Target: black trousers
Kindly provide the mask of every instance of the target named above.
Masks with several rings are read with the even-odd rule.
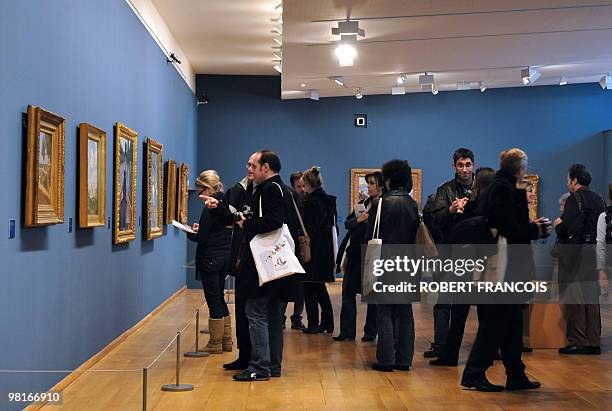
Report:
[[[301,283],[298,288],[296,297],[294,303],[293,309],[293,313],[290,317],[292,324],[297,324],[301,323],[302,319],[302,313],[304,309],[304,292]],[[286,310],[289,302],[281,302],[281,309],[283,313],[283,322],[286,321]]]
[[[519,380],[527,378],[524,371],[525,366],[521,359],[522,349],[522,305],[518,304],[508,305],[478,305],[478,312],[479,324],[476,338],[468,359],[463,375],[463,381],[469,381],[484,378],[487,370],[495,358],[498,347],[501,348],[502,357],[508,380]]]
[[[439,303],[434,305],[433,311],[434,323],[434,340],[432,346],[439,349],[446,344],[446,340],[448,336],[450,324],[451,306],[450,304],[445,304]]]
[[[441,358],[452,361],[458,361],[459,352],[464,334],[465,323],[469,314],[470,305],[464,304],[452,304],[450,316],[450,325],[448,334],[446,340],[446,344],[441,348],[440,357]]]
[[[344,279],[342,286],[342,302],[340,318],[340,335],[349,338],[354,339],[356,336],[357,305],[356,301],[357,293],[355,288],[350,285],[350,280]],[[376,327],[377,305],[375,304],[367,304],[367,310],[366,319],[364,327],[364,334],[367,336],[376,337],[377,333]]]
[[[331,302],[325,283],[321,282],[307,282],[302,282],[304,293],[304,297],[308,323],[308,328],[317,328],[319,325],[333,328],[334,321],[333,316],[333,311]],[[319,304],[321,307],[321,316],[319,322]]]
[[[219,319],[229,315],[229,310],[224,298],[224,291],[225,277],[227,270],[228,256],[219,256],[215,257],[203,257],[198,260],[198,271],[203,287],[206,302],[208,306],[210,318]]]
[[[236,276],[235,310],[236,332],[237,347],[239,351],[239,360],[249,363],[251,356],[251,348],[252,350],[249,328],[249,323],[245,313],[246,305],[245,291],[241,289],[242,284],[240,280],[240,276]]]

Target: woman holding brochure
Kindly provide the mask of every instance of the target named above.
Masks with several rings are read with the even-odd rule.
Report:
[[[197,242],[196,257],[196,279],[201,279],[206,302],[209,308],[209,325],[210,339],[204,350],[212,354],[219,354],[224,351],[231,352],[233,346],[230,315],[227,305],[224,300],[224,290],[225,276],[228,271],[232,233],[231,227],[224,226],[222,213],[219,208],[211,209],[204,207],[198,223],[193,224],[193,230],[195,234],[186,234],[190,240]],[[200,195],[205,195],[222,201],[223,193],[223,187],[219,176],[215,170],[206,170],[199,175],[195,182]]]

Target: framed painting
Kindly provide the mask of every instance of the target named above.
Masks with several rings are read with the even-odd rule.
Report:
[[[120,123],[117,123],[115,129],[115,157],[114,180],[114,244],[126,243],[135,239],[136,215],[136,188],[137,156],[137,133]]]
[[[24,222],[24,227],[32,227],[64,223],[64,159],[65,119],[41,108],[33,106],[28,106],[27,113],[27,135],[26,184]]]
[[[187,164],[184,163],[180,165],[178,172],[178,181],[177,216],[177,221],[183,224],[187,224],[188,218],[187,212],[188,212],[187,204],[188,200],[188,178],[189,170]]]
[[[163,162],[162,158],[163,154],[163,145],[149,137],[147,140],[147,158],[146,162],[147,182],[147,238],[149,240],[159,237],[163,234]]]
[[[528,202],[529,210],[529,215],[531,220],[534,220],[538,218],[538,205],[539,201],[538,197],[539,191],[539,176],[536,174],[527,174],[524,178],[524,188],[528,191],[532,192],[529,203]]]
[[[176,218],[176,211],[177,189],[177,168],[175,160],[168,160],[166,164],[165,177],[165,224],[171,224],[172,220]]]
[[[365,175],[381,170],[379,169],[366,169],[360,168],[358,169],[351,169],[350,202],[349,208],[351,212],[355,204],[362,200],[366,199],[368,195],[367,183],[365,179]],[[414,169],[413,167],[412,172],[413,188],[410,194],[417,203],[420,209],[421,207],[422,185],[422,169]]]
[[[105,226],[106,212],[105,208],[106,202],[105,194],[106,190],[106,132],[88,123],[81,123],[79,126],[79,228],[85,228]]]

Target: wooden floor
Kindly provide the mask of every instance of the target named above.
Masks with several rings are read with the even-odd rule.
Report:
[[[161,392],[160,385],[174,382],[175,350],[169,350],[149,372],[148,410],[238,410],[247,409],[318,410],[369,410],[390,409],[439,410],[476,409],[489,410],[540,409],[612,409],[612,341],[610,337],[612,313],[609,306],[604,307],[604,355],[560,357],[555,350],[538,350],[524,356],[528,374],[543,384],[541,390],[518,393],[481,393],[460,389],[459,380],[475,331],[475,313],[471,313],[458,368],[438,368],[430,366],[422,356],[431,339],[432,318],[430,305],[415,305],[415,317],[417,333],[414,369],[409,372],[380,373],[369,369],[375,355],[375,343],[349,342],[334,342],[329,335],[307,335],[290,329],[285,332],[283,376],[266,382],[240,383],[232,381],[233,372],[224,371],[221,365],[234,359],[236,352],[202,358],[182,358],[181,382],[195,385],[194,391],[181,393]],[[94,366],[94,369],[140,369],[150,363],[192,316],[197,306],[202,306],[206,317],[202,293],[199,289],[185,292]],[[85,374],[74,382],[64,391],[64,408],[70,410],[137,410],[142,408],[142,373]],[[505,380],[503,365],[497,361],[487,374],[494,383],[503,384]],[[332,297],[337,329],[340,303],[340,286],[329,286]],[[183,352],[194,348],[194,329],[190,326],[183,338]],[[363,325],[365,305],[360,305],[359,324]],[[54,410],[57,406],[44,408]],[[204,344],[208,336],[203,335]]]

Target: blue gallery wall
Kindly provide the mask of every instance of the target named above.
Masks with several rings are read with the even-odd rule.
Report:
[[[138,132],[137,218],[142,215],[143,140],[148,136],[164,144],[164,161],[171,158],[196,168],[196,109],[194,95],[174,68],[166,62],[165,57],[125,0],[79,0],[33,1],[5,0],[0,3],[0,85],[1,153],[0,170],[3,192],[0,209],[3,231],[0,241],[1,272],[0,301],[0,369],[74,369],[151,311],[185,284],[186,240],[172,228],[153,241],[146,241],[138,229],[136,240],[127,245],[112,245],[112,230],[105,228],[77,229],[77,124],[88,121],[107,132],[106,211],[111,217],[113,180],[114,124],[119,121]],[[66,118],[65,155],[65,224],[24,230],[21,198],[23,161],[22,116],[29,104],[40,106]],[[0,375],[0,390],[39,391],[51,386],[65,375]],[[17,237],[10,241],[7,237],[9,219],[17,219]],[[68,233],[68,217],[73,217],[74,233]],[[133,363],[129,368],[144,366]]]
[[[280,77],[218,76],[200,75],[197,79],[197,92],[208,96],[210,103],[198,108],[198,167],[218,169],[226,186],[245,176],[244,165],[249,155],[258,148],[267,147],[277,151],[283,164],[282,175],[287,182],[289,173],[315,165],[321,166],[327,192],[338,196],[339,215],[346,215],[349,207],[349,174],[351,168],[378,168],[386,160],[396,157],[407,159],[413,167],[423,169],[423,200],[444,181],[452,177],[451,154],[458,146],[467,146],[475,151],[477,164],[497,168],[499,151],[514,146],[521,147],[528,152],[531,171],[540,175],[540,214],[553,218],[558,214],[557,198],[564,192],[567,167],[575,161],[588,165],[594,176],[593,187],[602,193],[605,185],[604,166],[612,157],[604,158],[604,131],[612,128],[612,92],[603,90],[596,84],[557,86],[537,86],[480,91],[442,92],[435,96],[429,93],[422,94],[367,96],[360,100],[350,97],[324,98],[319,101],[303,100],[280,100]],[[365,112],[368,116],[368,128],[354,128],[353,115]]]

